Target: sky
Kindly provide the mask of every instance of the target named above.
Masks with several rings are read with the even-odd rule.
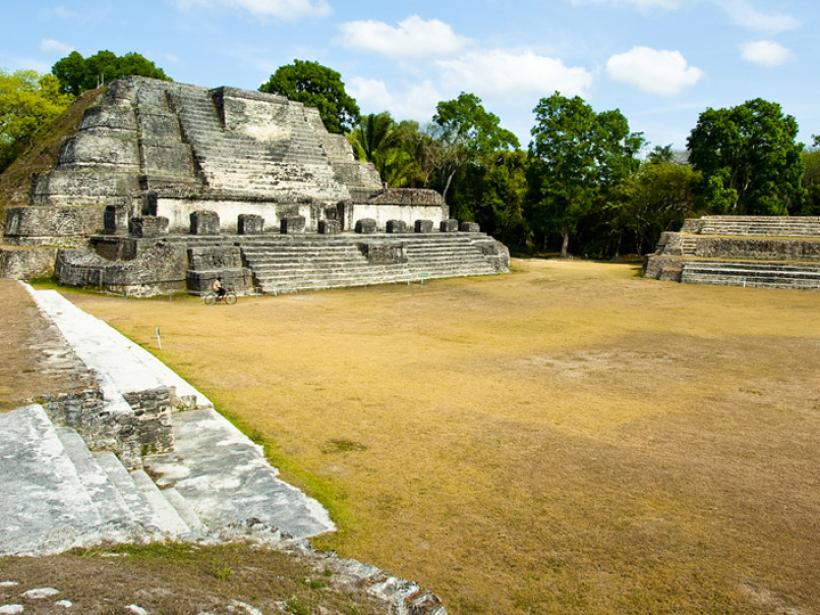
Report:
[[[777,102],[800,123],[802,141],[809,143],[813,134],[820,134],[820,51],[811,34],[819,28],[820,2],[814,0],[427,0],[380,2],[344,0],[0,0],[3,35],[0,39],[0,69],[33,69],[47,73],[54,62],[74,49],[87,56],[105,48],[119,54],[135,51],[158,63],[174,80],[209,87],[225,85],[256,90],[279,67],[296,59],[315,60],[338,71],[364,113],[389,110],[395,118],[430,122],[437,102],[454,98],[462,91],[476,93],[526,147],[533,122],[532,110],[541,98],[558,91],[567,96],[581,95],[598,111],[618,108],[652,145],[668,145],[682,150],[699,114],[708,107],[729,107],[757,97]]]

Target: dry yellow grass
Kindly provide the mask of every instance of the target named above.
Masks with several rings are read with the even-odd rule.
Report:
[[[820,293],[689,286],[640,279],[634,267],[583,262],[517,261],[511,276],[242,300],[234,307],[205,307],[194,299],[138,301],[70,293],[72,300],[151,348],[155,326],[161,327],[163,350],[156,354],[198,386],[245,428],[274,444],[269,453],[289,478],[327,503],[343,530],[316,542],[431,586],[455,613],[818,613],[820,587]]]

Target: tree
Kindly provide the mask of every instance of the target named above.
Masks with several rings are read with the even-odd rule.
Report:
[[[441,145],[438,167],[443,179],[442,192],[445,202],[454,177],[463,165],[480,157],[504,150],[508,151],[519,148],[519,141],[513,133],[501,127],[499,117],[485,110],[481,103],[481,99],[473,94],[462,92],[456,99],[439,102],[430,127],[431,135]]]
[[[39,134],[70,106],[73,97],[60,93],[60,85],[57,79],[51,75],[40,75],[34,71],[19,71],[10,74],[0,70],[0,172],[4,171],[23,149],[31,145]]]
[[[510,151],[500,150],[493,155],[482,157],[479,163],[466,165],[460,171],[453,182],[452,195],[450,202],[451,215],[459,219],[474,220],[480,223],[482,229],[511,246],[525,248],[528,238],[528,227],[524,214],[525,202],[527,194],[527,172],[528,158],[526,152],[519,150]]]
[[[817,149],[802,153],[805,167],[804,184],[807,194],[798,213],[804,215],[820,216],[820,150]]]
[[[120,78],[132,75],[136,75],[165,80],[170,80],[163,70],[138,53],[127,53],[121,57],[108,50],[102,50],[85,59],[79,52],[74,51],[54,64],[52,68],[52,74],[59,80],[61,92],[77,95],[86,90],[92,89]]]
[[[700,175],[689,165],[659,160],[657,161],[648,160],[639,170],[628,178],[623,185],[624,195],[623,206],[618,213],[622,229],[632,236],[636,253],[643,254],[645,247],[653,247],[657,242],[662,232],[679,228],[694,206],[694,191]]]
[[[260,86],[259,91],[280,94],[292,100],[301,102],[308,106],[317,108],[328,132],[339,134],[350,131],[358,122],[361,113],[355,100],[347,94],[344,84],[339,73],[317,62],[311,61],[303,61],[296,59],[293,64],[282,66],[272,75],[268,81]]]
[[[793,116],[783,114],[780,105],[757,98],[734,108],[722,109],[708,109],[702,113],[688,140],[690,160],[694,168],[702,173],[697,196],[702,207],[710,211],[737,214],[782,215],[799,208],[804,197],[802,152],[803,144],[797,143],[798,125]]]
[[[541,99],[534,111],[536,118],[530,150],[531,161],[529,177],[531,222],[540,230],[545,242],[548,231],[558,231],[562,237],[561,256],[568,256],[570,237],[577,229],[578,223],[616,186],[639,166],[636,156],[643,143],[642,135],[630,132],[626,118],[618,110],[596,113],[581,97],[566,98],[556,91],[551,97]]]
[[[416,122],[395,122],[388,112],[362,116],[356,128],[347,137],[352,146],[357,159],[373,163],[382,178],[394,187],[405,187],[424,184],[424,175],[414,155],[418,148],[419,141],[424,138]]]

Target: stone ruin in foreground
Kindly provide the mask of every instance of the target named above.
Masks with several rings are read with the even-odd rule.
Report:
[[[781,288],[820,289],[820,217],[716,216],[705,216],[699,219],[687,219],[679,233],[662,233],[656,253],[647,257],[645,271],[647,277],[686,283]]]
[[[4,245],[0,245],[0,275],[22,279],[55,276],[64,285],[95,287],[129,295],[147,295],[184,290],[203,292],[217,275],[236,292],[279,293],[310,289],[410,281],[428,278],[493,274],[508,271],[509,252],[503,245],[479,231],[478,225],[449,219],[448,208],[437,191],[386,188],[373,165],[356,161],[345,136],[327,133],[317,110],[275,95],[224,87],[212,89],[135,77],[113,82],[84,116],[79,131],[65,140],[53,170],[32,177],[28,206],[6,209]]]

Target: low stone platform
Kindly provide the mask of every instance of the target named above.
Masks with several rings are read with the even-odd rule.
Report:
[[[663,233],[655,253],[647,257],[645,264],[645,275],[650,278],[688,283],[778,288],[820,289],[820,217],[706,216],[699,219],[687,220],[679,233]]]
[[[90,239],[94,250],[62,250],[58,253],[56,272],[59,282],[64,285],[97,288],[132,296],[146,296],[185,290],[198,294],[208,291],[211,282],[218,277],[237,294],[257,293],[270,294],[348,286],[412,282],[436,278],[498,274],[509,272],[509,252],[504,245],[482,232],[393,233],[375,232],[366,234],[346,233],[327,235],[317,233],[244,235],[169,235],[157,238],[95,236]]]

